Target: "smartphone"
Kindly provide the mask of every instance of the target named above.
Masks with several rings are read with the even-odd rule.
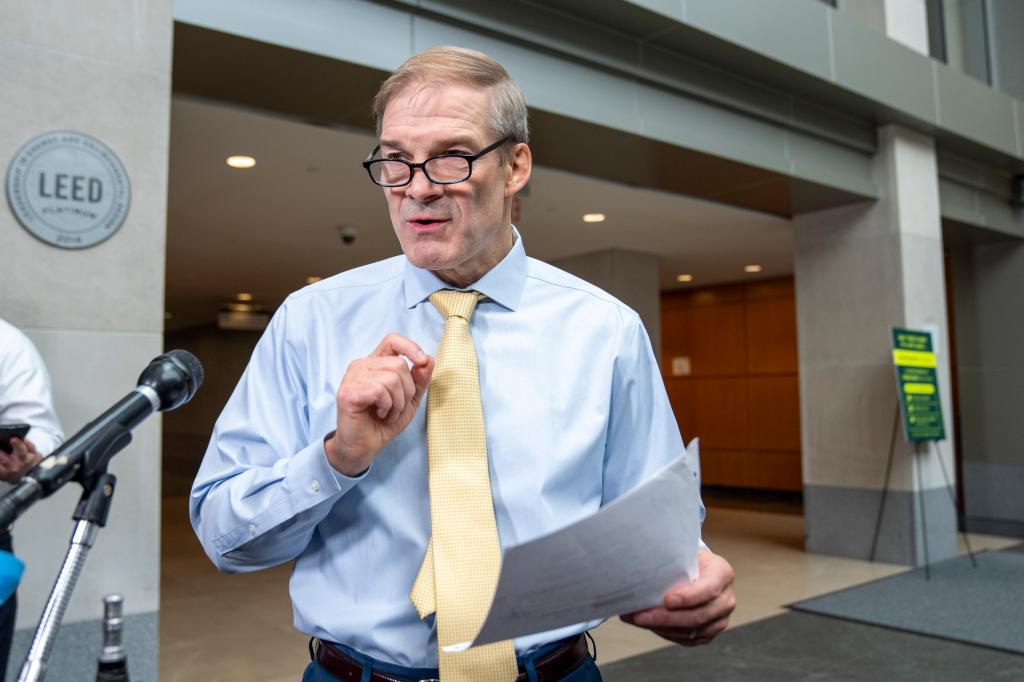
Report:
[[[24,439],[30,429],[30,425],[22,423],[14,423],[10,424],[0,424],[0,451],[9,454],[13,451],[10,442],[10,438],[15,437]]]

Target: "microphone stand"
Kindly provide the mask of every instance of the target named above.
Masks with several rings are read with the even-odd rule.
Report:
[[[99,528],[106,525],[117,478],[107,472],[107,466],[112,456],[128,445],[132,438],[128,428],[123,426],[98,439],[85,450],[84,464],[75,479],[83,486],[83,492],[72,518],[76,522],[69,544],[69,548],[37,627],[34,637],[18,677],[18,682],[38,682],[45,678],[49,658],[57,633],[89,552],[95,541]]]

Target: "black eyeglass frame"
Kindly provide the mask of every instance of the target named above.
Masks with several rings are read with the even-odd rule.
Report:
[[[419,163],[414,163],[399,159],[373,159],[380,149],[380,145],[375,146],[368,156],[362,163],[372,181],[379,186],[388,188],[401,187],[411,184],[416,169],[420,169],[428,180],[435,184],[448,185],[457,184],[469,180],[472,175],[474,162],[483,156],[499,148],[506,143],[514,140],[514,135],[508,135],[474,154],[444,154],[430,157]],[[467,176],[461,180],[441,181],[432,178],[426,168],[426,164],[440,158],[452,158],[452,157],[466,160],[469,167]],[[383,184],[374,178],[371,166],[382,162],[399,162],[409,167],[409,176],[406,182],[395,184]]]

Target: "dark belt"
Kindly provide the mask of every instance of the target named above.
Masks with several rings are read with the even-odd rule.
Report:
[[[555,682],[565,677],[583,662],[589,655],[586,640],[582,634],[571,641],[534,661],[539,682]],[[318,664],[328,672],[343,682],[360,682],[363,668],[362,664],[334,647],[318,640],[316,644],[315,658]],[[438,682],[432,678],[417,680],[387,674],[374,670],[370,678],[371,682]],[[516,682],[527,682],[528,678],[527,673],[521,670]]]

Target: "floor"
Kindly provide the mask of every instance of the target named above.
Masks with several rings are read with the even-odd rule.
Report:
[[[974,682],[1019,681],[1024,679],[1024,656],[979,646],[797,611],[791,611],[724,632],[711,646],[694,649],[668,647],[601,666],[604,682],[678,682],[682,680],[712,680],[716,682],[917,682]]]
[[[305,636],[291,629],[292,616],[287,584],[290,569],[286,566],[246,575],[220,575],[206,558],[188,523],[185,499],[165,499],[163,513],[160,648],[160,681],[165,682],[191,682],[198,679],[222,682],[295,682],[308,661]],[[789,512],[769,512],[709,505],[703,536],[713,551],[729,559],[736,571],[737,608],[731,623],[738,626],[786,613],[785,604],[902,571],[906,567],[806,554],[803,550],[803,516]],[[594,631],[601,665],[664,647],[666,643],[654,635],[612,619]],[[1016,544],[1021,540],[972,534],[970,539],[974,550],[999,549]]]

